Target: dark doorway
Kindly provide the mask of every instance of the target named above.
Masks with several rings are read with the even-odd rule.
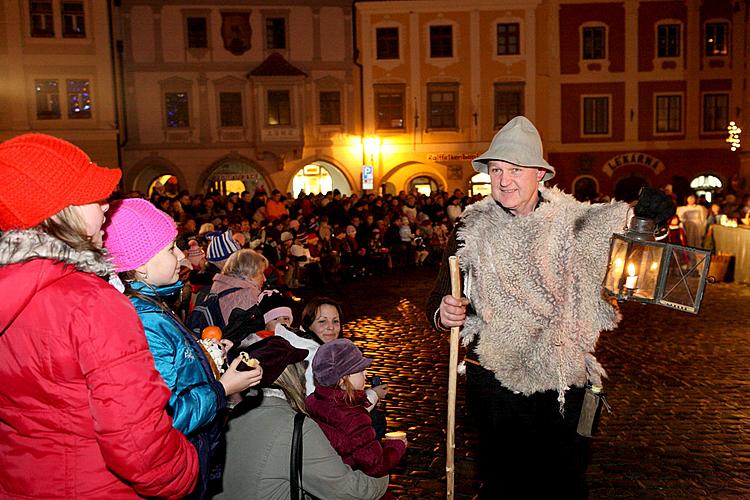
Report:
[[[582,177],[575,181],[573,192],[575,198],[580,201],[592,201],[598,196],[596,181],[590,177]]]
[[[649,185],[648,181],[640,177],[634,176],[630,176],[619,180],[616,184],[614,190],[614,195],[615,199],[627,202],[631,202],[637,199],[641,188]]]

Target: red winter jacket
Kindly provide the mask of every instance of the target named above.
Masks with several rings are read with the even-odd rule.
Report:
[[[198,470],[196,451],[184,436],[174,429],[165,408],[171,394],[156,370],[142,327],[130,301],[105,281],[93,274],[45,258],[0,266],[0,449],[0,498],[96,498],[109,500],[142,496],[181,497],[193,490]],[[2,264],[9,264],[4,254]]]
[[[306,408],[310,416],[315,420],[344,462],[355,470],[359,470],[372,477],[386,476],[400,461],[406,449],[404,442],[396,440],[385,440],[383,445],[377,440],[370,416],[364,406],[368,403],[364,391],[357,391],[355,405],[347,402],[345,392],[338,388],[316,386],[315,390],[306,400]]]

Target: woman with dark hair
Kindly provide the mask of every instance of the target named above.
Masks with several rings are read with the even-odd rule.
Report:
[[[0,278],[0,380],[0,498],[109,498],[184,497],[195,486],[198,464],[195,450],[180,432],[174,429],[165,408],[170,394],[155,368],[139,318],[130,302],[105,280],[114,269],[102,247],[102,228],[109,205],[105,201],[120,180],[120,171],[100,167],[73,144],[44,134],[25,134],[0,144]]]
[[[316,297],[308,301],[303,310],[300,325],[306,337],[316,341],[320,344],[326,343],[338,338],[341,334],[341,305],[332,299],[325,297]]]
[[[250,346],[247,351],[248,356],[258,360],[264,369],[260,385],[262,391],[255,397],[247,397],[235,410],[236,417],[231,420],[227,438],[227,455],[223,486],[225,490],[217,499],[246,499],[287,500],[291,497],[290,463],[296,414],[305,414],[305,400],[304,361],[308,351],[292,347],[287,340],[277,336],[270,336]],[[301,426],[302,458],[300,489],[319,498],[334,498],[338,500],[379,499],[385,494],[388,484],[388,477],[374,478],[346,466],[317,424],[311,418],[304,418]]]

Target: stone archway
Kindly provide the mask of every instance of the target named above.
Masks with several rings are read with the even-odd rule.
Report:
[[[268,192],[271,185],[266,178],[265,174],[256,163],[245,157],[238,155],[230,155],[220,159],[212,164],[206,171],[201,183],[204,192],[215,190],[225,194],[246,191],[252,193],[261,188]]]
[[[620,178],[614,185],[614,198],[621,201],[630,202],[634,201],[638,198],[640,190],[642,187],[651,185],[648,180],[638,175],[631,175]]]
[[[419,177],[425,177],[435,181],[437,189],[445,189],[448,185],[444,174],[439,171],[437,167],[443,165],[435,164],[426,164],[413,161],[409,161],[396,166],[389,170],[380,180],[381,185],[393,184],[398,192],[399,190],[409,191],[411,181]]]
[[[598,197],[599,191],[599,182],[594,176],[588,175],[582,175],[575,178],[572,183],[572,193],[575,198],[580,201],[591,201]]]
[[[170,161],[165,158],[155,155],[153,155],[140,160],[131,171],[136,173],[131,182],[125,185],[130,191],[137,191],[146,196],[150,195],[149,191],[153,186],[157,180],[164,179],[165,181],[171,177],[175,177],[177,181],[176,184],[170,183],[169,189],[175,193],[169,193],[176,196],[179,190],[186,188],[187,184],[181,171]]]
[[[322,159],[318,159],[308,163],[298,170],[292,178],[288,187],[287,191],[292,193],[295,198],[302,192],[309,194],[324,194],[330,191],[337,190],[343,195],[349,196],[352,192],[352,187],[347,177],[343,171],[331,162]]]

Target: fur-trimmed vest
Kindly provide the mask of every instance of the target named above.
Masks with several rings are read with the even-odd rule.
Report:
[[[610,236],[625,225],[628,207],[625,203],[595,204],[582,203],[555,188],[540,190],[545,201],[530,215],[517,217],[508,213],[490,197],[468,207],[463,214],[457,237],[464,245],[457,251],[465,283],[465,292],[477,313],[468,318],[462,333],[465,345],[478,335],[477,354],[482,365],[493,372],[505,388],[527,394],[557,389],[562,404],[565,391],[572,386],[582,386],[588,380],[598,384],[606,373],[593,354],[600,331],[613,329],[621,318],[613,306],[602,297],[601,285],[606,271]]]

